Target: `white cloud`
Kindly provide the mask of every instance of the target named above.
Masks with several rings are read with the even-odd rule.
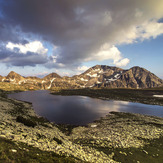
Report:
[[[90,57],[86,58],[86,61],[90,61],[94,60],[101,61],[110,59],[117,60],[121,59],[120,52],[114,45],[112,46],[110,46],[110,45],[106,43],[104,44],[100,47],[99,51],[91,55]]]
[[[46,54],[48,50],[49,49],[46,49],[40,41],[34,41],[29,43],[22,45],[24,44],[15,44],[11,42],[8,42],[7,46],[6,44],[6,48],[7,48],[11,50],[14,50],[14,48],[18,48],[19,49],[19,53],[27,54],[25,53],[30,52],[41,54]]]
[[[114,43],[119,44],[130,44],[138,41],[139,40],[144,41],[146,39],[154,38],[154,39],[158,36],[162,34],[163,34],[163,23],[161,23],[157,22],[157,19],[154,19],[146,21],[141,24],[134,25],[127,29],[129,31],[123,30],[118,34],[120,35],[118,41]]]
[[[127,58],[123,58],[125,59],[120,60],[117,62],[115,62],[115,65],[119,67],[125,67],[128,63],[129,65],[130,60]]]
[[[83,72],[89,69],[91,67],[83,66],[82,67],[78,67],[77,69],[78,71]]]
[[[148,21],[144,23],[143,24],[143,25],[138,28],[138,34],[140,38],[144,39],[148,39],[152,37],[153,38],[155,38],[160,35],[163,34],[163,23],[158,23],[157,20],[151,20],[153,21]]]
[[[94,60],[98,61],[109,60],[113,60],[113,64],[117,65],[115,66],[123,67],[127,65],[130,61],[128,58],[124,58],[123,60],[123,58],[120,51],[119,52],[118,48],[113,45],[114,46],[110,46],[110,45],[106,43],[104,44],[103,44],[97,53],[92,55],[92,56],[86,59],[86,61],[90,61]]]

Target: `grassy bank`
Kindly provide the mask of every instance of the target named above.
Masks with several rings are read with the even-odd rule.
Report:
[[[137,102],[146,104],[157,105],[162,105],[163,107],[163,98],[153,97],[153,95],[163,95],[163,88],[159,88],[155,89],[69,89],[54,91],[52,91],[52,94],[57,95],[65,95],[63,96],[70,95],[74,95],[87,96],[95,98],[99,98],[109,100],[120,100],[124,101]]]
[[[62,156],[55,153],[54,152],[42,151],[39,149],[28,145],[24,143],[14,142],[10,140],[4,138],[0,138],[0,162],[13,163],[30,163],[28,162],[35,163],[39,163],[37,162],[46,163],[55,163],[53,162],[60,163],[68,163],[81,162],[78,159],[71,157]]]

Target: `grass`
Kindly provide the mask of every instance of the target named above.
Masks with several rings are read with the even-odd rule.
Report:
[[[68,124],[56,124],[55,126],[63,133],[68,136],[71,135],[72,131],[74,128],[78,127],[80,126]]]
[[[22,123],[27,126],[30,127],[35,127],[37,125],[36,121],[32,121],[31,119],[28,119],[24,117],[20,116],[19,115],[16,119],[16,121]]]
[[[19,91],[23,91],[27,90],[27,88],[23,86],[19,85],[12,84],[7,82],[0,82],[0,89],[6,91],[15,91],[15,90]]]
[[[100,98],[114,100],[120,100],[124,101],[137,102],[141,103],[159,105],[163,105],[163,98],[152,97],[156,94],[159,95],[163,95],[163,88],[156,89],[68,89],[57,91],[52,91],[52,94],[59,95],[74,95],[87,96],[95,98]]]
[[[144,163],[159,163],[163,162],[163,137],[161,137],[157,139],[149,140],[145,139],[144,142],[145,140],[147,144],[144,146],[140,148],[112,148],[100,147],[99,144],[92,144],[91,141],[92,141],[91,139],[87,140],[78,141],[80,142],[80,144],[94,148],[100,151],[102,151],[106,154],[109,155],[113,153],[114,153],[113,160],[123,163],[139,163],[137,162]]]
[[[116,161],[124,163],[128,162],[131,163],[133,162],[137,163],[138,161],[142,163],[147,163],[145,162],[152,163],[159,163],[163,162],[163,137],[161,137],[157,139],[149,140],[145,139],[144,142],[145,140],[147,144],[141,148],[122,148],[124,149],[119,148],[112,150],[114,149],[103,149],[103,152],[107,154],[109,150],[109,154],[111,152],[114,152],[114,157],[112,158]],[[101,148],[100,150],[102,150]]]
[[[30,146],[27,145],[23,143],[13,142],[10,140],[4,138],[0,138],[0,162],[7,163],[39,163],[37,162],[44,163],[65,163],[70,163],[79,162],[81,161],[73,157],[68,157],[60,155],[57,154],[53,152],[41,151],[40,149]]]

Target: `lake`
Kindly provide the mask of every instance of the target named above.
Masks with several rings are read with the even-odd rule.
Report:
[[[121,101],[116,101],[112,100],[110,101],[92,98],[84,96],[64,96],[54,95],[50,94],[50,92],[46,90],[40,90],[38,91],[29,91],[16,93],[8,95],[9,98],[13,98],[18,100],[31,102],[35,111],[37,115],[44,117],[50,121],[59,124],[85,125],[98,119],[101,117],[103,117],[108,114],[112,111],[123,112],[137,113],[156,116],[163,117],[163,106],[153,105],[148,105],[144,104],[136,103]]]

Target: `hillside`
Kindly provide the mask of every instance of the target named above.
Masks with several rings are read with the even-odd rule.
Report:
[[[150,88],[159,87],[163,85],[163,80],[159,78],[155,75],[149,71],[143,68],[136,66],[138,67],[133,67],[127,70],[115,67],[108,66],[104,65],[97,65],[95,66],[90,68],[82,74],[76,75],[72,77],[62,77],[60,76],[56,73],[52,73],[48,75],[43,78],[33,77],[24,77],[12,71],[5,77],[0,76],[0,81],[2,82],[6,82],[27,87],[30,89],[45,89],[66,88],[137,88],[135,89],[142,88]]]
[[[69,163],[76,162],[90,162],[105,163],[120,162],[125,163],[138,162],[162,162],[163,156],[163,147],[162,143],[163,139],[162,135],[163,131],[163,118],[142,115],[138,114],[124,113],[112,112],[106,116],[91,123],[86,126],[67,126],[58,125],[49,122],[43,118],[36,115],[32,107],[32,104],[24,102],[6,98],[6,92],[0,90],[0,111],[1,109],[0,118],[0,158],[1,162],[65,162]]]

